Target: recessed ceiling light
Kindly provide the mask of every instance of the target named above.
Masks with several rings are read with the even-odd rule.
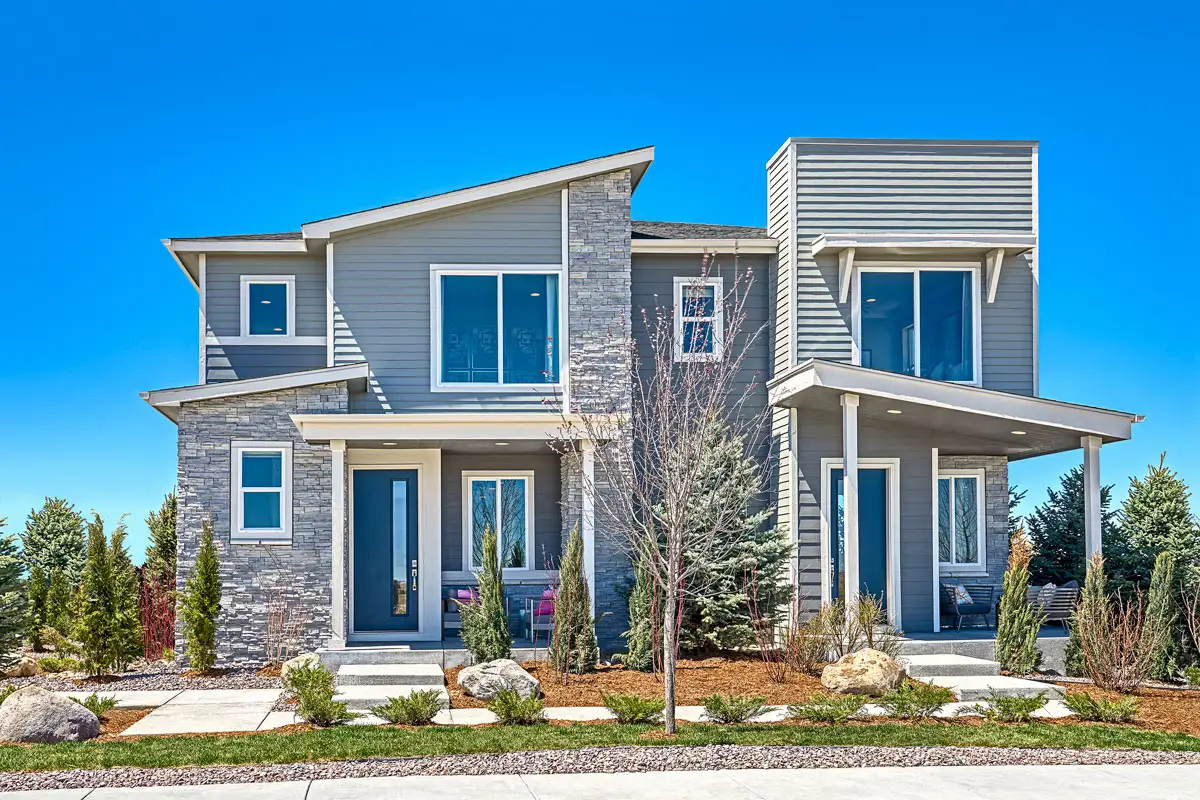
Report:
[[[876,302],[876,298],[868,298],[867,297],[866,302],[871,303]]]
[[[275,331],[273,332],[282,332],[283,329],[279,327],[275,327],[273,330]]]
[[[892,414],[897,414],[897,415],[902,413],[902,410],[898,409],[887,409],[887,413]]]
[[[508,446],[510,442],[495,442],[494,444],[497,446]]]
[[[271,303],[271,301],[265,299],[260,301],[262,305],[263,304],[266,305]]]
[[[1020,430],[1014,430],[1010,432],[1014,435],[1026,435],[1026,431]]]
[[[533,297],[540,297],[540,293],[538,292],[532,292],[530,296]]]
[[[383,442],[381,443],[385,446],[396,446],[398,442]]]

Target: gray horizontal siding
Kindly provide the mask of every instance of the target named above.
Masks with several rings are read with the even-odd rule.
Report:
[[[796,274],[797,332],[797,361],[815,358],[849,362],[852,356],[851,303],[839,304],[837,255],[807,256],[808,247],[819,234],[833,232],[1033,233],[1032,147],[988,144],[957,146],[923,143],[808,144],[796,143],[796,228],[799,244]],[[1034,393],[1033,290],[1030,255],[1006,258],[995,302],[983,304],[981,318],[983,387],[1025,394]]]
[[[325,346],[260,345],[208,345],[206,363],[208,383],[262,377],[321,368],[325,367],[327,355]]]
[[[217,337],[232,337],[241,335],[241,320],[240,282],[243,275],[294,275],[296,279],[296,329],[294,336],[326,336],[326,265],[324,255],[280,254],[241,255],[209,254],[206,258],[206,315],[210,332]]]
[[[534,565],[536,569],[557,569],[561,548],[561,483],[560,458],[556,454],[536,455],[468,455],[444,453],[442,457],[442,566],[444,571],[467,570],[463,560],[463,514],[462,475],[464,471],[503,470],[534,470],[534,529],[535,552]]]
[[[930,431],[893,424],[883,426],[859,420],[859,458],[900,458],[900,564],[902,611],[901,628],[911,632],[931,631],[933,627],[932,472],[932,448],[935,444]],[[800,410],[797,437],[797,521],[798,589],[805,611],[812,612],[820,601],[822,571],[825,567],[820,558],[821,458],[842,458],[841,415]]]
[[[368,361],[374,378],[370,392],[352,398],[352,411],[453,410],[530,410],[542,408],[542,399],[550,393],[434,393],[430,391],[431,328],[430,264],[561,264],[561,194],[555,191],[472,207],[416,221],[368,230],[334,241],[335,364]]]

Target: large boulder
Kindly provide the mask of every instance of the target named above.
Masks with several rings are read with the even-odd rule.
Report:
[[[306,653],[295,657],[285,662],[281,667],[280,676],[282,681],[286,686],[289,673],[293,669],[304,666],[319,664],[319,656],[315,653]]]
[[[12,693],[0,707],[0,741],[51,744],[66,741],[83,741],[99,736],[100,724],[96,715],[78,703],[37,686],[29,686]]]
[[[491,699],[502,690],[509,689],[516,691],[523,697],[541,697],[540,682],[511,659],[500,659],[464,668],[458,673],[457,682],[466,694],[481,699]]]
[[[898,687],[903,677],[903,671],[898,662],[887,654],[871,649],[864,649],[843,656],[836,662],[825,667],[821,676],[821,682],[824,688],[837,693],[881,696]]]
[[[38,662],[33,658],[29,656],[21,656],[6,673],[6,677],[31,677],[37,675],[39,671]]]

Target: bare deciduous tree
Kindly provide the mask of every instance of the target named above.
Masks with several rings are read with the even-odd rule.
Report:
[[[744,509],[713,503],[714,487],[698,480],[711,442],[723,436],[741,441],[746,453],[758,455],[769,433],[767,404],[751,401],[755,392],[765,392],[762,380],[745,380],[746,358],[764,329],[747,330],[747,302],[753,275],[741,267],[735,253],[732,266],[724,271],[724,297],[708,279],[721,271],[712,255],[703,258],[699,277],[682,289],[683,316],[697,319],[676,330],[673,304],[639,311],[645,339],[640,344],[615,337],[612,346],[629,348],[632,359],[632,400],[629,414],[614,411],[574,415],[564,408],[561,436],[564,455],[578,459],[571,442],[595,442],[594,479],[584,478],[583,491],[593,496],[597,532],[619,544],[631,561],[642,565],[651,582],[661,619],[662,664],[665,700],[664,721],[667,734],[675,731],[675,674],[682,603],[686,597],[708,596],[711,579],[704,577],[702,565],[725,557],[735,543],[722,534],[734,528]]]

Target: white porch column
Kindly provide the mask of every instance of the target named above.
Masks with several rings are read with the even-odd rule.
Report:
[[[332,569],[331,592],[331,636],[329,642],[330,648],[340,648],[345,646],[346,633],[345,622],[344,587],[345,519],[346,475],[346,440],[330,440],[332,457],[331,536],[331,559]]]
[[[851,606],[858,594],[861,583],[859,572],[859,492],[858,469],[858,417],[859,395],[847,393],[841,396],[843,416],[844,530],[844,553],[843,576],[845,584],[845,599],[848,615],[852,613]]]
[[[594,506],[595,444],[591,441],[583,441],[580,446],[582,457],[582,497],[581,534],[583,545],[583,558],[591,602],[591,613],[594,619],[596,611],[595,566],[595,510]]]
[[[1102,553],[1102,528],[1100,466],[1099,458],[1102,441],[1099,437],[1085,436],[1080,438],[1083,451],[1084,510],[1085,522],[1085,557],[1090,559],[1092,555]]]

